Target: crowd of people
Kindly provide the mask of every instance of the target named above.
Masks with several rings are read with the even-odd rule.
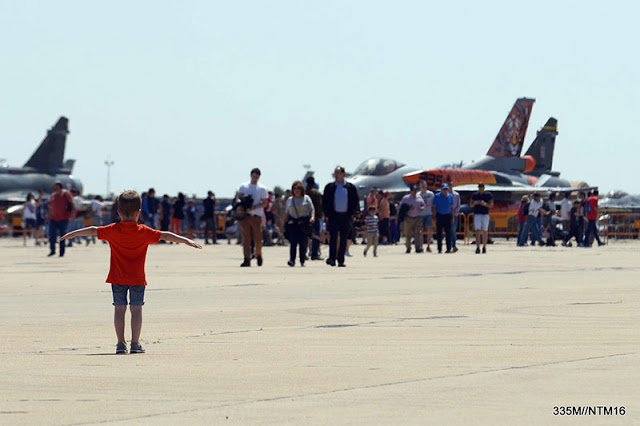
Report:
[[[518,209],[518,219],[519,225],[518,246],[526,246],[529,237],[533,246],[536,242],[541,246],[555,246],[558,239],[564,247],[570,247],[574,238],[578,247],[591,247],[595,239],[600,247],[605,244],[599,238],[596,224],[598,217],[598,190],[588,192],[578,191],[578,198],[572,202],[570,192],[566,192],[562,201],[557,203],[557,194],[552,193],[547,203],[543,202],[540,193],[536,192],[530,197],[524,194]],[[544,235],[546,242],[542,240]]]
[[[325,260],[328,265],[343,267],[358,233],[362,235],[364,257],[371,251],[376,258],[379,245],[398,244],[404,235],[406,253],[434,252],[452,254],[458,252],[457,241],[461,203],[460,194],[455,190],[449,177],[436,193],[429,190],[425,181],[409,187],[409,193],[398,202],[392,193],[373,188],[365,198],[362,212],[356,188],[347,181],[344,167],[338,166],[334,171],[334,181],[327,184],[322,192],[312,176],[304,182],[296,181],[282,193],[270,191],[259,183],[261,172],[257,167],[250,171],[250,180],[239,186],[227,223],[235,223],[238,244],[243,245],[243,267],[249,267],[254,258],[259,267],[263,264],[263,246],[289,244],[289,266],[304,265],[307,260]],[[579,191],[577,200],[571,201],[571,193],[565,193],[562,202],[557,201],[557,194],[552,193],[547,202],[543,202],[540,193],[522,196],[517,215],[519,225],[517,247],[526,246],[529,239],[534,244],[553,246],[559,240],[563,246],[571,246],[574,239],[578,247],[589,247],[594,239],[602,246],[596,226],[598,215],[598,192]],[[23,241],[26,246],[27,236],[32,236],[38,246],[48,238],[50,255],[65,255],[65,248],[81,241],[77,238],[57,244],[58,237],[89,224],[98,226],[119,221],[117,197],[113,203],[110,217],[105,214],[106,206],[101,196],[95,196],[87,210],[80,195],[63,189],[57,181],[48,197],[41,191],[37,199],[30,193],[23,208]],[[153,229],[181,234],[193,239],[197,233],[203,235],[205,245],[218,244],[218,201],[211,190],[200,206],[180,192],[174,198],[166,194],[158,199],[154,187],[141,194],[141,212],[138,221]],[[493,196],[481,183],[468,202],[473,213],[476,253],[486,254],[491,210],[494,206]],[[329,246],[326,259],[321,256],[322,245]],[[84,237],[85,244],[96,243],[95,237]],[[432,250],[433,239],[437,243]]]

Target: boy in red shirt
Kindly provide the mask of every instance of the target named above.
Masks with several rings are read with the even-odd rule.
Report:
[[[148,245],[163,240],[186,244],[191,247],[200,249],[203,247],[191,240],[167,231],[158,231],[143,225],[137,224],[141,209],[141,199],[136,191],[124,191],[118,198],[118,212],[121,218],[121,222],[99,227],[93,226],[80,229],[65,234],[60,240],[71,239],[78,236],[96,236],[100,239],[109,242],[111,251],[110,269],[106,282],[111,283],[115,310],[114,317],[114,324],[118,342],[116,349],[116,354],[126,354],[127,350],[125,338],[125,315],[127,307],[127,293],[129,291],[131,316],[131,346],[130,353],[145,353],[139,342],[142,323],[142,308],[146,283],[144,267]]]

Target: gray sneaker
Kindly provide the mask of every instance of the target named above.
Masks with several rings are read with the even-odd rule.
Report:
[[[130,351],[131,354],[138,353],[145,353],[145,351],[143,347],[142,347],[140,343],[133,343],[132,341]]]
[[[116,354],[127,354],[127,347],[125,342],[118,342],[116,348]]]

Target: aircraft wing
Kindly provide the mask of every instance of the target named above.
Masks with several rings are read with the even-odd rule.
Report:
[[[539,192],[543,193],[550,192],[554,188],[539,187],[529,186],[507,185],[497,185],[485,184],[485,190],[491,192],[505,192],[523,194],[527,194],[535,192]],[[472,192],[478,191],[478,184],[468,184],[464,185],[454,186],[454,189],[459,192]]]
[[[583,187],[579,188],[569,187],[550,187],[530,185],[497,185],[485,184],[485,190],[490,192],[522,194],[523,195],[537,192],[543,194],[548,194],[553,192],[562,193],[567,192],[586,191],[598,188],[596,187]],[[468,184],[466,185],[454,186],[454,189],[459,192],[474,192],[478,190],[478,184]]]
[[[0,193],[0,202],[5,203],[12,203],[10,204],[18,203],[22,203],[26,202],[26,198],[29,193],[33,191],[6,191]],[[38,194],[33,194],[36,195]]]

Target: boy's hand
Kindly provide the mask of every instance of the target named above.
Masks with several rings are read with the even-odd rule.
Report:
[[[61,237],[59,237],[59,239],[57,241],[58,243],[64,240],[70,239],[69,238],[67,233],[66,235],[65,235]]]
[[[198,249],[202,249],[202,246],[194,241],[193,241],[189,239],[185,244],[191,247]]]

